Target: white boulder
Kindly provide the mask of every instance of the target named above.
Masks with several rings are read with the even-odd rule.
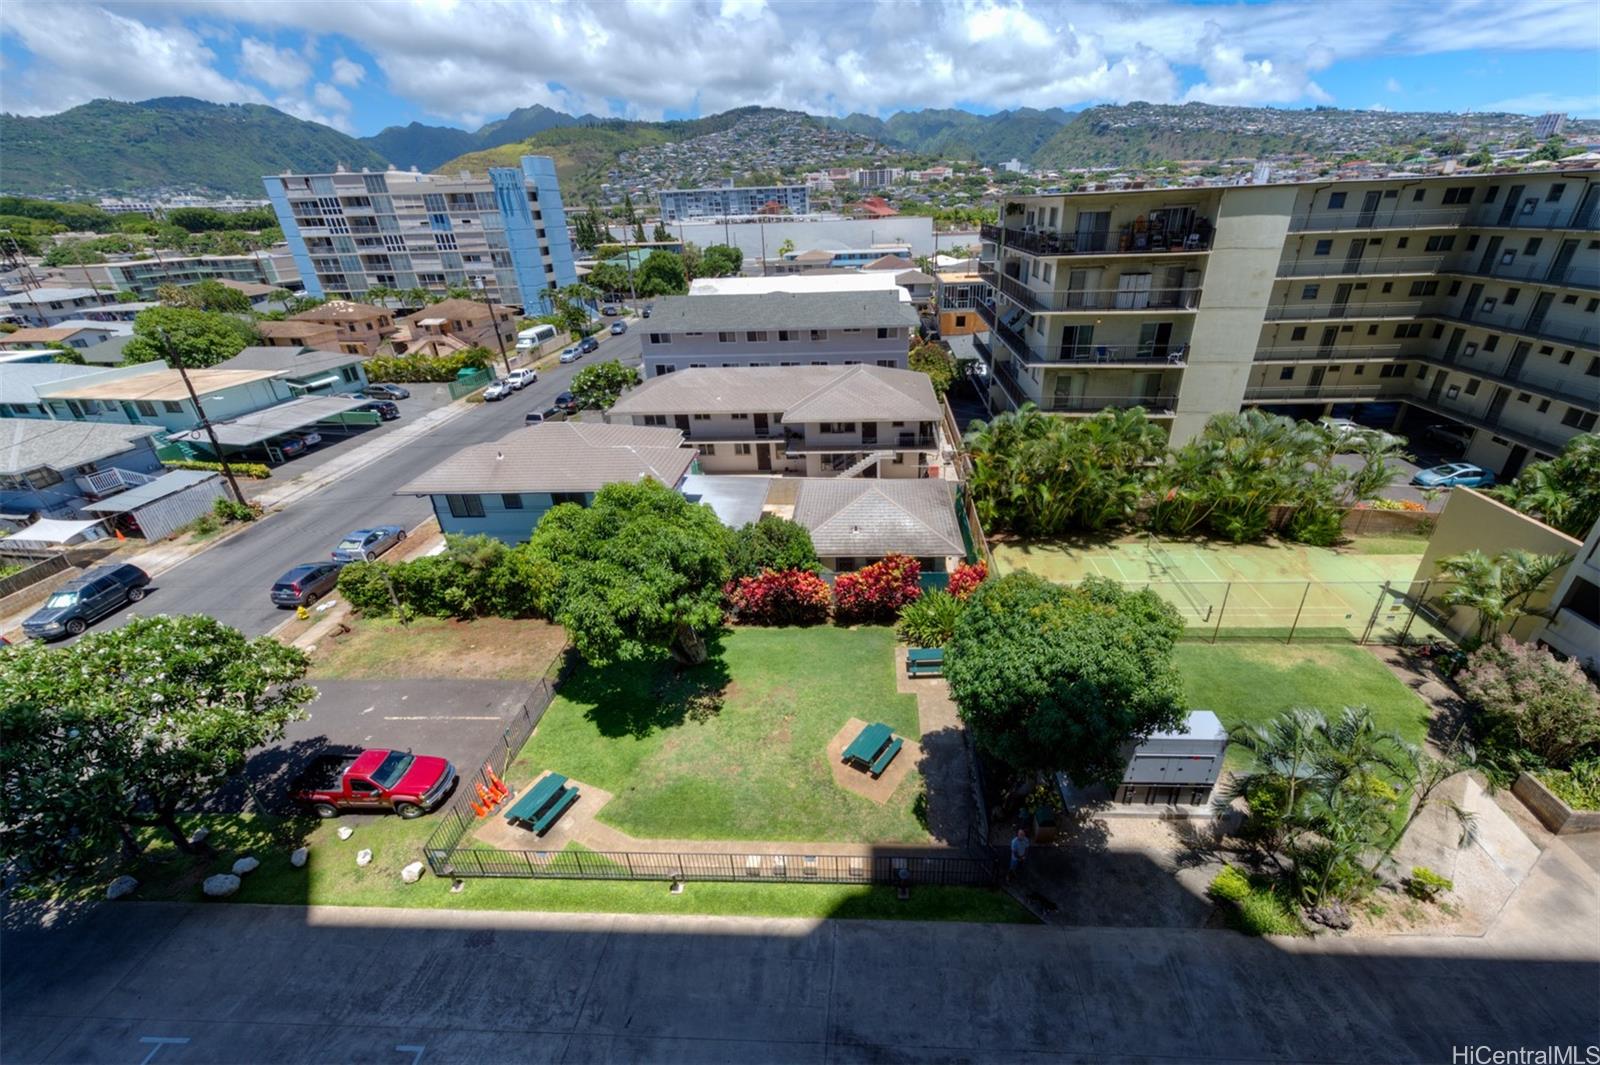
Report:
[[[232,870],[233,874],[237,876],[243,876],[253,871],[259,867],[259,861],[252,856],[247,856],[239,858],[233,865]]]
[[[338,838],[342,840],[348,840],[353,835],[354,829],[348,826],[341,826],[337,831]]]
[[[137,879],[129,875],[122,875],[114,879],[107,887],[105,895],[107,900],[116,900],[126,897],[137,889],[138,885]]]
[[[371,849],[364,849],[359,851],[356,857],[356,862],[358,866],[365,866],[371,863],[373,856]]]
[[[224,897],[232,895],[239,890],[241,883],[240,877],[232,874],[218,874],[207,878],[203,883],[202,888],[204,894],[211,897]]]
[[[193,835],[190,841],[194,846],[203,843],[211,833],[210,827],[200,827]]]
[[[423,861],[414,861],[403,868],[401,872],[401,878],[404,882],[409,884],[418,882],[422,877],[425,867]]]
[[[296,849],[291,853],[290,860],[292,866],[297,868],[304,867],[308,860],[309,849],[303,846]]]

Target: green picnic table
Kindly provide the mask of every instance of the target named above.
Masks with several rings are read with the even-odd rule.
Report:
[[[894,738],[889,727],[881,723],[874,723],[865,726],[855,739],[848,745],[842,755],[842,761],[848,764],[853,763],[864,769],[876,779],[888,767],[903,746],[903,740]]]
[[[536,833],[541,834],[569,807],[578,799],[580,793],[576,787],[567,787],[567,777],[552,771],[539,781],[506,812],[507,820],[514,823],[520,822],[529,827]]]

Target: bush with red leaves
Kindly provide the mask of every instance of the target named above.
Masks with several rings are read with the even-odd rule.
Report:
[[[830,594],[826,581],[808,570],[793,569],[780,571],[766,570],[757,576],[739,578],[726,585],[725,592],[730,610],[740,623],[755,625],[799,625],[820,623],[827,619],[830,603]]]
[[[974,591],[988,576],[987,562],[980,560],[974,564],[961,563],[950,575],[947,591],[957,599],[964,599]]]
[[[920,564],[913,557],[893,554],[856,572],[837,575],[834,587],[835,612],[840,621],[848,623],[867,621],[892,621],[903,607],[920,597]]]

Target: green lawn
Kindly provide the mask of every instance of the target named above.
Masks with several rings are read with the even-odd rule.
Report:
[[[883,627],[817,628],[740,628],[723,634],[710,662],[678,676],[669,660],[619,665],[602,670],[580,669],[567,681],[508,775],[518,788],[548,769],[609,791],[616,797],[597,814],[602,821],[639,839],[712,839],[866,842],[922,842],[928,837],[911,812],[922,778],[912,771],[884,806],[841,789],[833,782],[825,748],[849,718],[886,722],[897,734],[914,739],[920,735],[915,696],[895,692],[892,630]],[[725,702],[721,712],[702,721],[685,712],[685,700],[696,688],[724,688]]]
[[[666,883],[471,879],[461,893],[451,894],[448,881],[426,874],[418,884],[404,885],[398,872],[421,857],[421,845],[436,823],[432,816],[409,822],[393,817],[355,817],[326,822],[243,816],[203,816],[189,819],[190,828],[207,825],[219,856],[208,861],[184,858],[159,836],[131,872],[142,884],[134,898],[148,900],[203,901],[199,886],[205,875],[229,871],[236,858],[252,853],[261,863],[230,901],[270,904],[374,906],[403,908],[936,920],[1025,923],[1034,919],[1006,894],[974,888],[914,888],[910,900],[899,902],[892,887],[810,884],[690,883],[681,895],[670,895]],[[101,878],[77,884],[57,894],[98,899],[117,869]],[[307,866],[297,869],[288,860],[291,850],[304,842],[311,849]],[[364,868],[354,864],[358,850],[372,848],[374,861]],[[335,830],[344,823],[357,829],[350,840],[340,841]]]
[[[1226,726],[1263,722],[1296,705],[1310,707],[1332,716],[1344,706],[1366,705],[1382,727],[1393,730],[1413,742],[1421,742],[1427,727],[1427,705],[1368,651],[1353,645],[1301,644],[1223,644],[1179,643],[1174,660],[1182,676],[1190,707],[1213,710]],[[1231,747],[1227,764],[1233,769],[1245,765],[1243,750]]]
[[[1429,540],[1429,535],[1403,534],[1388,534],[1384,535],[1357,536],[1340,545],[1341,549],[1359,555],[1410,555],[1417,556],[1419,560],[1426,550]]]

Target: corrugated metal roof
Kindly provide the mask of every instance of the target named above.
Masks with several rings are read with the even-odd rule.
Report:
[[[650,332],[713,332],[723,330],[875,328],[918,325],[919,319],[914,309],[901,301],[899,293],[889,291],[809,293],[770,292],[751,295],[703,295],[660,298],[654,301]]]
[[[897,552],[919,557],[963,556],[966,549],[956,517],[954,496],[948,481],[937,479],[866,479],[838,477],[834,478],[806,478],[799,482],[793,520],[809,529],[819,557],[874,558]]]
[[[371,401],[363,397],[303,396],[230,420],[212,424],[219,444],[238,447],[255,444],[354,409]],[[202,428],[172,435],[172,439],[209,445],[209,437]]]
[[[475,493],[595,492],[610,483],[633,482],[647,476],[676,487],[695,458],[695,451],[683,446],[683,434],[676,429],[578,422],[551,422],[516,430],[499,440],[463,449],[395,492],[399,495],[427,495]]]
[[[219,474],[207,471],[185,470],[174,470],[163,475],[150,482],[133,488],[101,501],[84,505],[80,509],[90,512],[106,514],[129,512],[150,503],[178,493],[203,482],[219,478]]]
[[[363,362],[367,356],[312,348],[300,348],[285,346],[256,346],[245,347],[236,356],[215,365],[212,369],[231,370],[262,370],[299,376],[311,374]]]
[[[761,412],[776,413],[786,422],[854,420],[931,421],[939,419],[939,406],[927,375],[916,371],[861,365],[814,367],[692,368],[654,377],[628,392],[611,409],[612,415],[748,413]]]

